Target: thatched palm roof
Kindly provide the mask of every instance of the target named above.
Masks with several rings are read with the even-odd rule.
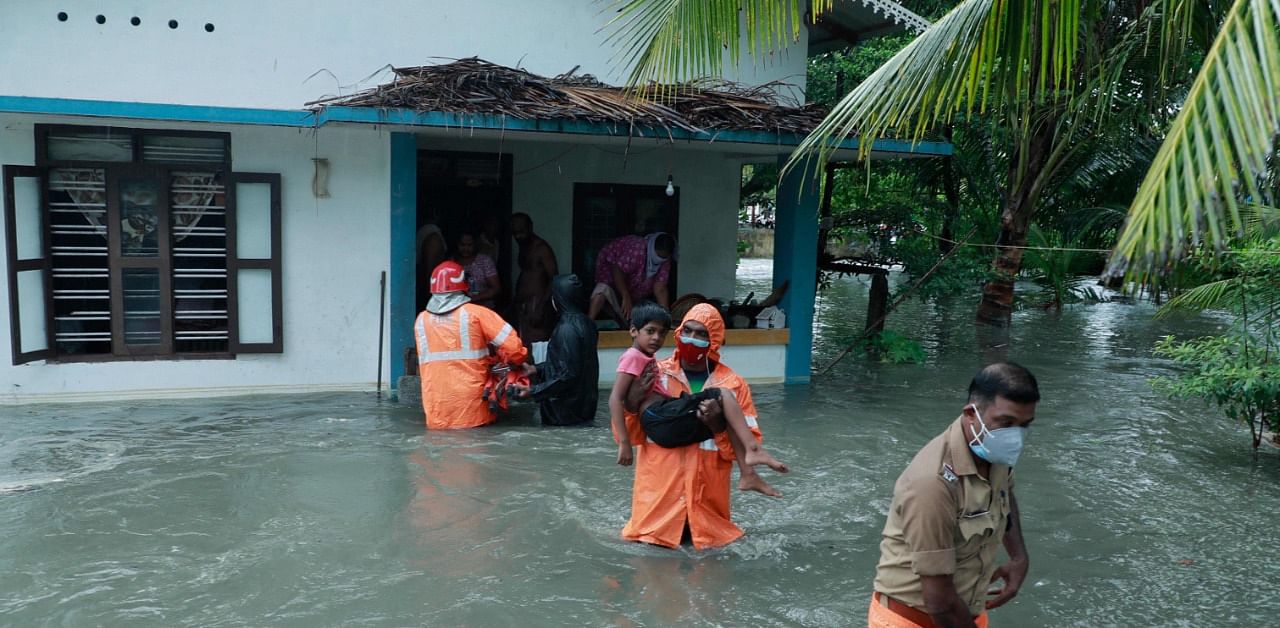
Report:
[[[340,106],[407,109],[422,112],[505,115],[516,119],[566,120],[611,123],[685,131],[742,130],[807,133],[820,122],[827,111],[817,106],[791,107],[780,104],[778,90],[786,86],[777,82],[751,88],[722,81],[702,81],[639,93],[604,84],[589,75],[575,75],[576,69],[551,79],[522,70],[504,67],[474,57],[437,65],[394,69],[395,80],[352,95],[328,98],[306,104],[310,107]]]

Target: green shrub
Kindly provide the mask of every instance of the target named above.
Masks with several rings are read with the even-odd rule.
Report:
[[[926,357],[923,349],[918,342],[891,330],[885,330],[867,339],[864,347],[868,354],[879,358],[881,362],[897,364],[909,363],[914,364],[920,364],[924,362]]]

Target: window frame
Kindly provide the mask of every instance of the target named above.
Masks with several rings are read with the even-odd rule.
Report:
[[[231,134],[227,132],[168,129],[147,129],[95,125],[34,124],[35,166],[5,165],[3,206],[6,224],[6,245],[9,257],[8,280],[12,316],[10,339],[14,365],[43,359],[50,363],[70,363],[148,360],[233,359],[240,353],[283,353],[282,254],[282,229],[281,176],[277,173],[234,172],[231,162]],[[57,344],[52,276],[51,231],[49,216],[49,171],[60,168],[95,168],[104,170],[107,208],[108,270],[109,276],[111,347],[109,352],[84,354],[59,352]],[[175,348],[176,307],[174,292],[173,232],[170,211],[173,173],[192,170],[218,172],[225,181],[227,313],[227,351],[177,352]],[[166,193],[161,195],[157,220],[159,250],[155,258],[136,258],[120,255],[120,213],[119,180],[137,175],[156,178]],[[124,340],[123,273],[130,268],[154,268],[159,269],[161,342],[158,347],[130,347]],[[265,183],[270,185],[271,255],[266,260],[237,259],[235,249],[235,187],[237,183]],[[241,269],[260,268],[270,271],[272,283],[271,325],[272,343],[238,343],[240,309],[236,299],[236,273]],[[73,133],[101,132],[130,137],[131,161],[69,160],[49,157],[49,137],[60,132]],[[41,258],[16,263],[17,249],[13,177],[37,178],[39,183]],[[23,353],[17,312],[18,273],[40,269],[44,303],[46,348]],[[156,136],[220,139],[224,148],[221,161],[143,161],[145,139]]]

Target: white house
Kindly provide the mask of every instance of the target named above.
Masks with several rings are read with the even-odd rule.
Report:
[[[0,345],[13,356],[0,365],[0,403],[141,396],[368,389],[399,376],[415,313],[414,234],[427,214],[448,224],[479,227],[482,220],[524,211],[554,249],[563,270],[580,268],[592,243],[642,216],[670,227],[682,241],[676,289],[727,298],[733,295],[738,188],[741,164],[782,160],[801,137],[793,133],[727,129],[709,132],[569,120],[550,115],[528,120],[498,113],[349,106],[307,107],[307,103],[392,81],[392,69],[474,57],[548,77],[575,69],[614,85],[624,81],[607,39],[605,4],[575,0],[494,1],[386,0],[370,6],[309,1],[189,3],[68,1],[57,3],[0,3],[0,162],[3,166],[5,307],[0,307]],[[774,284],[791,281],[784,303],[790,330],[734,331],[725,359],[753,380],[804,382],[809,371],[817,225],[813,184],[796,176],[781,183]],[[806,56],[834,42],[899,30],[916,18],[887,0],[846,1],[789,49],[762,65],[745,64],[727,78],[749,86],[781,80],[803,90]],[[946,145],[883,142],[879,152],[947,154]],[[603,336],[602,361],[616,355],[620,340]],[[664,195],[669,176],[678,193]],[[511,242],[503,242],[507,272]]]

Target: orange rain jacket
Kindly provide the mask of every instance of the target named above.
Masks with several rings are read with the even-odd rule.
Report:
[[[627,417],[628,434],[632,443],[645,443],[637,447],[631,517],[623,529],[621,538],[675,548],[679,545],[685,524],[689,526],[694,547],[698,550],[728,544],[744,533],[730,519],[730,488],[734,454],[726,431],[702,442],[677,448],[664,448],[646,440],[637,416],[629,413]],[[726,365],[716,363],[703,388],[719,387],[733,391],[757,440],[761,440],[756,411],[747,382]],[[708,359],[717,363],[724,338],[724,323],[719,313],[711,305],[701,304],[691,309],[682,322],[692,320],[702,323],[709,330],[711,343]],[[691,391],[679,361],[679,347],[672,356],[658,363],[659,372],[672,396]]]
[[[515,331],[499,315],[485,307],[469,303],[465,303],[443,314],[421,311],[415,323],[422,401],[428,429],[456,429],[476,427],[494,422],[497,418],[483,398],[490,366],[500,361],[519,367],[527,358],[527,351]]]

